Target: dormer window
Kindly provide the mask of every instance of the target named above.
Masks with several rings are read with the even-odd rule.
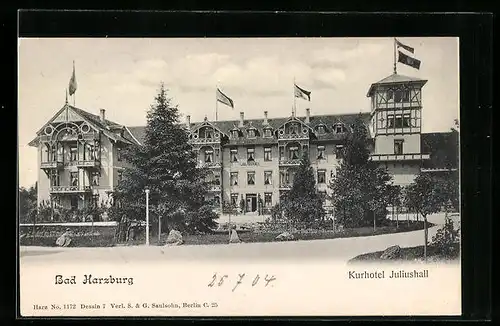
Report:
[[[238,138],[239,136],[238,130],[232,130],[231,133],[232,138]]]
[[[264,130],[264,136],[267,137],[272,137],[272,130],[271,128],[267,128],[265,129]]]
[[[249,129],[248,132],[248,137],[251,138],[255,138],[256,136],[256,130],[254,129]]]
[[[325,126],[323,125],[319,125],[317,128],[318,135],[319,134],[324,134],[325,132]]]
[[[342,133],[345,132],[345,128],[343,124],[337,124],[335,125],[334,126],[334,132],[338,134],[338,133]]]

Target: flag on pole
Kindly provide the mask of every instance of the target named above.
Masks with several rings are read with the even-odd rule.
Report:
[[[402,48],[411,53],[414,53],[414,48],[411,47],[404,44],[400,42],[396,39],[395,40],[396,44],[398,48]]]
[[[232,99],[227,96],[223,93],[217,88],[216,97],[218,102],[220,102],[234,109],[234,103]]]
[[[75,69],[74,60],[73,63],[73,70],[72,75],[69,82],[69,94],[70,96],[74,94],[76,92],[77,88],[77,83],[75,73]]]
[[[405,54],[400,51],[398,51],[398,62],[399,62],[414,68],[418,70],[420,67],[421,61]]]
[[[310,96],[311,92],[309,91],[307,91],[301,88],[295,84],[294,85],[294,89],[295,97],[298,98],[302,98],[302,99],[310,101]]]

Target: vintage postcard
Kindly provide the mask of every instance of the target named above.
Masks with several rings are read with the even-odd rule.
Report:
[[[459,188],[459,39],[439,37],[394,37],[376,38],[19,38],[19,209],[20,311],[22,316],[392,316],[461,315],[460,207]]]

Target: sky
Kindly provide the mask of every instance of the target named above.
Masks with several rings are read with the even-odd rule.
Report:
[[[156,95],[160,82],[164,83],[174,104],[178,106],[184,122],[186,115],[191,115],[191,122],[201,121],[205,116],[210,120],[215,120],[216,86],[234,101],[234,110],[222,104],[218,104],[218,120],[239,119],[240,112],[244,112],[246,118],[263,118],[263,111],[268,111],[268,118],[290,116],[294,102],[293,83],[311,92],[311,102],[297,99],[297,116],[303,116],[308,106],[312,115],[370,112],[370,101],[366,94],[371,84],[392,74],[394,58],[393,38],[135,38],[76,38],[66,39],[44,38],[20,38],[18,44],[18,94],[19,186],[32,186],[37,180],[37,149],[26,145],[36,137],[36,132],[64,105],[66,91],[75,61],[77,88],[75,96],[68,99],[77,107],[98,115],[101,108],[106,109],[106,119],[129,126],[143,126],[146,122],[146,114]],[[399,41],[414,48],[414,56],[422,62],[419,70],[401,64],[397,65],[398,74],[429,80],[423,89],[422,132],[448,131],[459,116],[459,73],[458,38],[426,38],[398,38]]]

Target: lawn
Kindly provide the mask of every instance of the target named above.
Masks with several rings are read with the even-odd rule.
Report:
[[[295,236],[293,241],[302,240],[314,240],[369,236],[394,233],[405,232],[423,229],[423,222],[419,221],[410,221],[410,223],[400,223],[398,228],[394,225],[378,227],[374,233],[373,227],[366,227],[349,229],[345,229],[341,231],[325,230],[306,230],[291,232]],[[221,244],[227,244],[229,240],[229,232],[224,233],[220,233],[197,235],[183,235],[184,245],[198,245]],[[277,236],[282,232],[278,231],[251,231],[249,232],[242,232],[238,233],[239,238],[244,242],[248,243],[261,242],[273,242]],[[128,243],[125,245],[136,245],[144,243],[144,239],[139,239]],[[150,238],[150,245],[158,245],[158,237],[154,236]],[[165,244],[168,234],[161,234],[161,245]],[[427,223],[429,227],[434,226],[430,223]]]

